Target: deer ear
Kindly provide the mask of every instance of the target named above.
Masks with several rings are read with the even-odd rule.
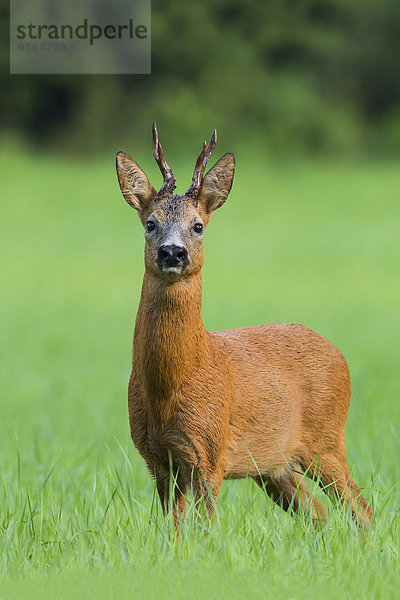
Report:
[[[116,165],[119,184],[123,195],[128,204],[137,210],[141,213],[148,205],[151,199],[156,195],[156,191],[150,183],[146,175],[135,161],[127,154],[120,151],[116,157]]]
[[[227,153],[221,157],[215,165],[205,175],[199,198],[200,202],[202,202],[207,212],[210,213],[223,205],[227,198],[231,189],[232,185],[235,167],[235,159],[233,153]]]

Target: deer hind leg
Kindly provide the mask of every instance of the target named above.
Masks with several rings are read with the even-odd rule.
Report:
[[[255,478],[256,482],[265,489],[269,496],[282,508],[286,511],[300,512],[300,508],[306,512],[310,512],[315,525],[324,524],[327,517],[327,509],[315,498],[311,494],[304,480],[304,476],[296,472],[290,471],[277,478],[263,477]]]
[[[336,457],[322,456],[318,460],[318,464],[314,476],[319,475],[321,479],[321,487],[325,493],[331,493],[344,504],[349,507],[358,525],[369,528],[372,517],[372,511],[370,506],[365,499],[356,483],[352,478],[349,471],[346,458],[340,460]]]

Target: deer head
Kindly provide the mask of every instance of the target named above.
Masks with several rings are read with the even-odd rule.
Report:
[[[165,159],[163,150],[159,141],[156,124],[153,122],[153,154],[163,176],[163,184],[158,193],[151,184],[146,175],[135,161],[127,153],[117,152],[117,173],[122,194],[129,205],[137,210],[145,231],[145,263],[146,269],[167,280],[172,281],[191,275],[199,271],[203,264],[203,232],[209,221],[213,211],[223,205],[231,189],[235,165],[234,154],[227,153],[204,175],[205,168],[216,144],[216,131],[214,130],[209,143],[204,142],[203,147],[197,159],[191,186],[185,194],[174,194],[176,180]]]

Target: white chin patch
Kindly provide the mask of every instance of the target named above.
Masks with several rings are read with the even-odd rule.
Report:
[[[182,268],[180,267],[166,267],[166,266],[161,268],[163,273],[172,274],[181,274],[182,272]]]

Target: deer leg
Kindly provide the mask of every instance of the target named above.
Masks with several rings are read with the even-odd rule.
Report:
[[[262,477],[258,477],[255,479],[258,484],[265,489],[268,495],[282,508],[287,511],[299,512],[301,506],[307,512],[311,511],[313,521],[315,525],[323,524],[327,517],[327,509],[315,498],[311,494],[301,474],[290,471],[278,478]]]
[[[162,477],[156,476],[156,486],[160,501],[164,516],[166,515],[168,507],[169,499],[169,477]]]
[[[369,528],[372,517],[372,511],[370,506],[365,499],[356,483],[352,478],[349,471],[346,459],[345,458],[340,461],[337,457],[332,458],[320,456],[318,464],[318,468],[316,474],[321,477],[321,487],[325,493],[332,492],[341,502],[349,507],[358,525]]]
[[[311,511],[313,521],[315,525],[323,525],[326,521],[328,514],[327,508],[316,498],[312,495],[304,479],[304,475],[296,472],[293,475],[296,481],[297,488],[297,492],[300,496],[303,507],[308,511]]]
[[[172,506],[171,503],[171,479],[169,473],[168,475],[156,476],[156,485],[164,516],[168,515],[168,512],[172,507],[174,523],[177,530],[179,530],[181,520],[182,520],[186,502],[185,495],[176,482],[173,482],[173,493]]]
[[[223,477],[218,475],[210,476],[204,478],[202,475],[198,474],[193,479],[193,493],[197,507],[203,500],[205,505],[206,511],[210,519],[213,517],[214,509],[215,505],[216,505],[220,487]]]

